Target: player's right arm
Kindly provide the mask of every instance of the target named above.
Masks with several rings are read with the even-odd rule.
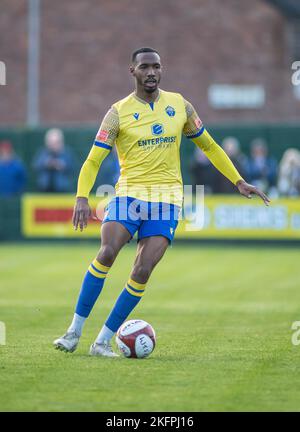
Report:
[[[110,152],[117,137],[119,130],[119,123],[118,112],[113,106],[105,116],[102,122],[92,147],[88,156],[81,169],[78,180],[76,199],[73,214],[73,225],[76,231],[79,225],[80,231],[87,226],[88,220],[91,215],[91,210],[88,203],[89,194],[95,182],[98,172],[103,161]]]

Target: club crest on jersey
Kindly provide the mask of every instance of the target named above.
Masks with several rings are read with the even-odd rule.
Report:
[[[151,126],[152,134],[155,135],[159,135],[163,134],[164,130],[164,128],[162,124],[155,124]]]
[[[176,112],[174,108],[170,106],[167,106],[165,109],[165,110],[168,115],[168,116],[173,117],[174,117]]]
[[[134,113],[133,115],[136,120],[140,119],[139,118],[139,113]]]

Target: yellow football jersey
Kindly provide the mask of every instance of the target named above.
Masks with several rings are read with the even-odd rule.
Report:
[[[115,143],[120,166],[120,176],[115,187],[117,196],[128,196],[148,201],[173,203],[181,207],[183,199],[183,189],[180,162],[180,147],[182,132],[196,143],[219,170],[234,183],[241,178],[230,160],[225,153],[215,142],[204,128],[201,121],[192,105],[179,94],[165,91],[160,89],[157,99],[150,104],[139,98],[133,93],[113,105],[104,118],[98,132],[93,146],[81,170],[79,177],[77,195],[79,197],[88,197],[102,162]]]
[[[120,166],[120,177],[116,185],[116,195],[121,196],[131,196],[148,201],[157,201],[170,202],[182,205],[182,182],[180,166],[180,145],[182,133],[187,117],[184,99],[180,94],[173,93],[160,90],[158,97],[155,102],[150,104],[140,99],[136,95],[132,94],[113,105],[118,114],[119,122],[119,132],[116,139],[116,145]]]

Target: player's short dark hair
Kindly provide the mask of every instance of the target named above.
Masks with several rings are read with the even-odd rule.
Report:
[[[148,47],[145,47],[138,49],[133,52],[132,55],[132,63],[134,63],[136,59],[136,56],[141,53],[144,53],[151,52],[155,53],[159,55],[158,51],[152,48]]]

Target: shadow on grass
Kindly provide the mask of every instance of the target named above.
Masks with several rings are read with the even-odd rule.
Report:
[[[182,355],[178,356],[174,355],[175,356],[167,355],[151,356],[144,358],[127,358],[122,356],[115,358],[110,358],[98,356],[91,356],[88,354],[75,354],[72,358],[83,359],[88,359],[92,361],[103,361],[107,362],[111,361],[116,362],[127,362],[135,365],[138,363],[139,365],[144,363],[151,364],[159,364],[161,363],[165,365],[167,361],[168,362],[173,364],[176,363],[181,363],[183,364],[187,362],[199,362],[199,356],[195,355]]]

